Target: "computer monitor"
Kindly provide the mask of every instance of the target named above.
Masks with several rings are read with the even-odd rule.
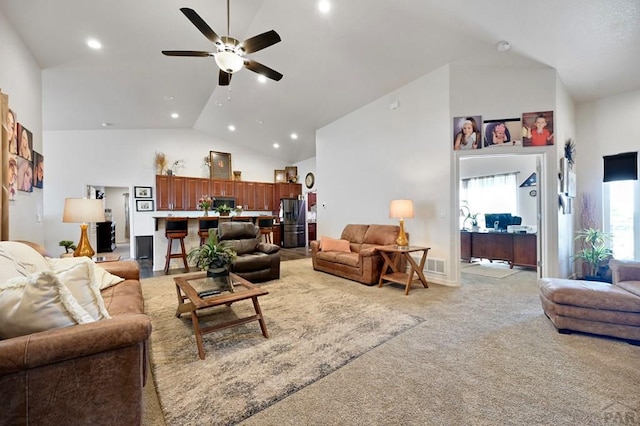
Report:
[[[511,213],[490,213],[485,215],[485,227],[489,229],[491,228],[502,231],[506,231],[508,225],[512,224],[512,217]]]

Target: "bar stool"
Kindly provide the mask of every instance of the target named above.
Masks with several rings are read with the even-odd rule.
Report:
[[[232,216],[231,219],[232,222],[249,222],[253,223],[253,220],[251,216]]]
[[[185,248],[184,241],[188,234],[188,218],[172,217],[167,217],[166,222],[165,235],[167,239],[167,248],[166,261],[164,270],[165,274],[168,274],[171,258],[182,258],[187,273],[189,269]],[[173,240],[179,240],[180,244],[180,252],[172,252],[172,246]]]
[[[209,234],[209,229],[218,228],[219,218],[217,217],[199,217],[198,220],[198,234],[200,238],[200,245],[203,245],[208,238]]]
[[[272,243],[271,235],[273,231],[273,226],[274,216],[259,216],[257,220],[259,229],[259,234],[264,237],[265,242]]]

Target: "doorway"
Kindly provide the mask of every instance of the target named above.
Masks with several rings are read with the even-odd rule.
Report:
[[[115,222],[115,241],[116,247],[115,251],[123,258],[134,258],[134,252],[135,248],[131,242],[131,222],[130,199],[130,188],[126,187],[99,185],[87,185],[87,196],[91,198],[100,198],[104,200],[105,216],[106,221]]]
[[[454,186],[452,199],[454,207],[454,212],[460,212],[463,205],[460,199],[463,190],[462,185],[463,179],[481,178],[502,175],[509,175],[515,178],[516,186],[515,191],[511,195],[517,208],[516,213],[521,218],[521,224],[530,232],[535,231],[536,239],[535,262],[526,262],[531,264],[535,263],[538,277],[542,276],[542,266],[544,262],[543,242],[545,225],[543,221],[542,208],[543,193],[542,189],[545,177],[543,173],[544,153],[510,153],[490,155],[466,154],[460,153],[455,159],[456,180],[458,184]],[[457,237],[452,259],[460,259],[462,247],[461,239]],[[457,269],[456,275],[459,282],[461,266],[460,262],[454,262]],[[457,221],[452,221],[457,235],[461,229]],[[484,216],[483,213],[507,213],[495,211],[479,211],[479,216]],[[493,228],[492,224],[486,224],[486,228]],[[532,185],[532,175],[536,183]]]

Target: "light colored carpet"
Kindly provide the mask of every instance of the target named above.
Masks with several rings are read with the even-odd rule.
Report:
[[[422,322],[420,318],[353,295],[340,293],[331,282],[310,278],[311,269],[309,259],[284,262],[280,280],[259,284],[270,292],[259,299],[270,335],[269,340],[263,337],[257,322],[203,336],[207,359],[199,360],[189,316],[174,317],[177,301],[173,276],[144,279],[142,283],[147,311],[152,320],[151,361],[160,402],[168,425],[209,424],[234,424],[328,374],[380,344]],[[254,313],[251,300],[234,303],[231,307],[219,307],[204,312],[202,317],[225,321]]]
[[[425,320],[361,355],[345,365],[241,422],[245,425],[472,425],[578,425],[637,424],[640,417],[640,369],[640,348],[618,340],[576,333],[569,335],[559,334],[542,312],[534,271],[525,270],[502,279],[462,274],[462,287],[454,288],[430,283],[428,290],[416,285],[406,297],[401,286],[371,287],[312,271],[309,259],[282,263],[285,272],[295,262],[306,263],[306,277],[333,289],[336,297],[350,296]],[[205,370],[201,379],[215,382],[216,377]],[[219,387],[208,393],[211,400],[218,400]],[[198,421],[198,412],[190,413],[194,422]],[[615,419],[631,419],[635,422],[623,423]]]

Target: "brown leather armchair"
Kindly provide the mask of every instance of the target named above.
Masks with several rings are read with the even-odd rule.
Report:
[[[280,277],[280,246],[273,244],[260,242],[259,227],[252,223],[238,222],[221,222],[218,228],[218,238],[219,242],[223,242],[237,252],[238,255],[232,264],[230,271],[252,282],[259,282],[277,279]]]

